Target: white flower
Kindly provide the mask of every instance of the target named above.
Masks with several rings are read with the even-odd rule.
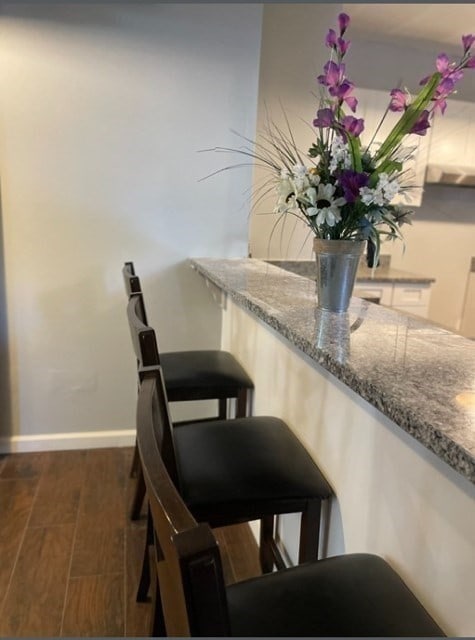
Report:
[[[314,187],[310,187],[306,192],[306,195],[308,199],[312,206],[316,206],[317,191]]]
[[[299,164],[295,164],[293,168],[293,172],[296,177],[300,177],[302,178],[306,175],[307,171],[307,168],[303,165]]]
[[[293,191],[293,186],[291,181],[289,177],[283,177],[278,184],[278,188],[279,200],[283,198],[284,202]]]
[[[374,190],[369,188],[370,187],[361,187],[359,190],[360,198],[361,196],[361,201],[366,205],[371,205],[373,202],[374,194]]]
[[[294,191],[294,187],[291,180],[291,176],[286,169],[282,169],[280,179],[277,185],[278,199],[274,211],[276,213],[283,213],[289,210],[288,200],[291,195]]]
[[[300,165],[295,165],[293,168],[293,177],[292,181],[294,188],[294,190],[297,196],[303,193],[310,185],[306,166]]]
[[[385,204],[385,200],[383,192],[379,187],[372,189],[368,187],[362,187],[359,189],[362,202],[367,205],[375,204],[379,206],[383,206]]]
[[[310,169],[308,173],[308,178],[311,185],[315,187],[319,185],[320,181],[320,177],[316,171],[315,169]]]
[[[316,222],[318,226],[325,224],[330,227],[335,225],[341,218],[341,216],[339,208],[345,204],[346,200],[342,197],[334,199],[335,187],[330,184],[320,184],[318,186],[318,191],[308,189],[313,193],[308,195],[311,196],[311,202],[312,206],[307,208],[306,212],[309,217],[316,216]]]
[[[400,186],[397,180],[389,180],[389,176],[385,173],[381,173],[379,177],[377,185],[374,189],[367,187],[361,187],[359,191],[362,202],[367,205],[376,204],[374,205],[383,206],[389,204],[394,197],[400,190]]]
[[[400,186],[397,180],[396,181],[395,179],[390,182],[384,185],[383,189],[385,197],[389,203],[400,191]]]
[[[352,162],[349,148],[347,143],[339,136],[335,136],[330,146],[330,153],[331,159],[329,165],[330,172],[332,173],[339,167],[347,169],[352,167]]]

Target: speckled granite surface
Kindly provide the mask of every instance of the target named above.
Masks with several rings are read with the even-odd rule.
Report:
[[[339,315],[320,311],[316,308],[315,283],[308,279],[283,270],[260,260],[248,259],[203,259],[191,259],[191,266],[230,296],[239,305],[248,309],[379,410],[475,485],[475,343],[417,318],[354,298],[347,313]]]
[[[374,269],[369,269],[362,259],[357,274],[357,282],[364,283],[402,283],[425,284],[433,283],[436,279],[423,276],[382,265]],[[291,272],[308,278],[315,279],[316,270],[315,261],[307,260],[294,261],[284,260],[269,260],[268,263],[274,265]]]

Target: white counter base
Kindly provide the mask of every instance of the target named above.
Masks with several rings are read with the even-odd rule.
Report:
[[[285,420],[306,445],[333,487],[337,497],[332,501],[328,526],[328,539],[323,552],[328,555],[361,551],[374,552],[384,557],[399,572],[447,634],[451,636],[475,636],[475,486],[464,478],[359,396],[248,311],[239,307],[226,297],[223,313],[222,347],[232,352],[244,366],[255,382],[253,414],[258,415],[274,415]],[[283,539],[290,556],[295,559],[297,523],[290,516],[284,520]]]

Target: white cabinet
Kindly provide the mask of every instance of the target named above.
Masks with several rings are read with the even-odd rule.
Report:
[[[380,127],[379,126],[390,101],[389,92],[369,89],[359,89],[357,95],[359,102],[356,115],[365,119],[365,129],[360,137],[364,145],[370,144],[374,136],[374,142],[383,142],[401,116],[401,113],[388,112]],[[405,147],[415,147],[412,159],[404,163],[404,168],[407,172],[407,185],[414,187],[407,192],[405,198],[401,195],[394,199],[393,203],[411,206],[417,206],[421,205],[426,166],[429,152],[429,141],[428,136],[409,135],[404,142]]]
[[[437,114],[432,123],[428,160],[430,164],[447,166],[470,167],[475,168],[475,103],[455,100],[448,100],[448,105],[444,115]]]
[[[387,306],[391,306],[393,293],[393,283],[371,283],[367,284],[363,282],[356,282],[353,294],[355,296],[367,299],[375,299],[380,304]]]
[[[426,318],[428,317],[431,288],[431,283],[404,283],[400,282],[382,283],[363,282],[357,281],[353,292],[353,296],[369,299],[373,298],[379,301],[379,304]]]
[[[392,308],[414,314],[426,318],[428,318],[431,289],[431,284],[423,284],[395,283],[393,289]]]

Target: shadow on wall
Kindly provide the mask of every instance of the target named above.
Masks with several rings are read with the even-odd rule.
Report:
[[[11,397],[9,348],[7,314],[6,291],[4,256],[2,203],[1,194],[1,182],[0,184],[0,409],[0,437],[11,435],[12,428],[11,411]]]

